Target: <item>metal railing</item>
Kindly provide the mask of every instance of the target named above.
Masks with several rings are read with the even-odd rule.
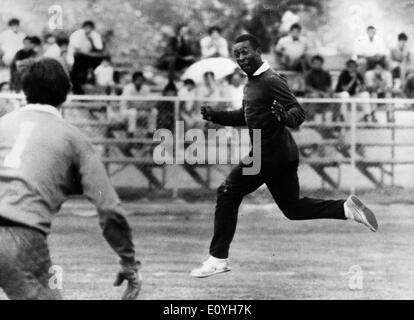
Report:
[[[298,142],[302,162],[315,172],[320,177],[323,184],[335,189],[349,188],[350,192],[355,192],[359,179],[365,179],[375,188],[396,184],[396,166],[414,165],[414,143],[408,134],[414,130],[414,116],[412,122],[404,115],[396,118],[396,113],[401,115],[407,111],[409,116],[414,115],[414,99],[350,99],[297,99],[306,109],[315,106],[325,106],[321,109],[331,113],[343,106],[347,106],[346,121],[331,121],[331,119],[307,121],[297,130],[293,130],[293,134]],[[102,158],[110,173],[119,172],[131,164],[146,177],[150,186],[158,188],[166,188],[167,183],[166,165],[156,165],[151,156],[151,150],[156,144],[150,135],[137,136],[132,138],[123,134],[124,128],[115,126],[109,116],[108,109],[118,107],[121,101],[135,102],[129,107],[144,111],[154,109],[156,104],[162,102],[169,102],[174,109],[173,121],[182,120],[181,111],[185,102],[196,102],[192,99],[185,99],[174,97],[162,97],[158,96],[138,97],[109,96],[103,95],[79,96],[71,95],[62,108],[62,113],[67,120],[87,132],[91,141],[102,151]],[[216,186],[211,185],[211,173],[215,166],[183,164],[185,171],[199,186],[211,188]],[[379,122],[363,122],[358,115],[358,107],[367,103],[380,113],[390,115],[385,120],[381,118]],[[0,94],[0,103],[6,100],[21,100],[24,105],[24,96],[15,94]],[[220,103],[222,110],[232,102],[228,99],[202,99],[204,103]],[[207,168],[206,178],[199,172]],[[346,184],[344,182],[342,170],[346,172]],[[160,169],[162,171],[160,180],[159,174],[153,172]],[[337,169],[337,178],[331,173]],[[308,131],[314,133],[315,137],[309,136]],[[119,166],[114,170],[110,170],[112,166]],[[413,149],[406,152],[407,147]]]

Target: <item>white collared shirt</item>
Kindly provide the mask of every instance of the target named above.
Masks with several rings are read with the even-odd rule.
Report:
[[[258,76],[262,74],[270,69],[270,66],[268,62],[266,61],[264,61],[262,65],[259,67],[253,75],[254,76]]]
[[[63,119],[62,115],[61,114],[58,109],[50,105],[42,104],[29,104],[19,109],[22,111],[28,111],[45,112],[49,113],[58,117],[61,119]]]

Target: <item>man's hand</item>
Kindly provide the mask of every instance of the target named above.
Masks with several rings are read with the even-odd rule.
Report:
[[[281,104],[275,100],[274,100],[273,104],[271,107],[271,111],[272,113],[280,123],[284,123],[286,118],[286,112]]]
[[[118,287],[122,285],[125,280],[127,281],[127,287],[122,296],[122,300],[136,300],[140,292],[142,284],[142,276],[138,270],[139,264],[137,263],[129,264],[125,264],[121,263],[121,270],[118,272],[117,277],[114,283],[114,286]]]
[[[214,112],[212,108],[208,106],[202,106],[201,109],[201,113],[204,120],[210,121],[212,122],[214,118],[213,113],[214,115]]]

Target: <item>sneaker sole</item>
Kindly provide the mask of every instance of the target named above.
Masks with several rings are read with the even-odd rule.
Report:
[[[378,224],[375,216],[373,212],[367,207],[363,204],[361,200],[360,200],[355,196],[351,196],[350,201],[351,199],[352,204],[360,210],[364,215],[369,225],[370,230],[374,232],[378,231]]]
[[[225,273],[231,271],[231,268],[228,268],[224,269],[217,270],[214,272],[209,274],[199,275],[190,274],[191,277],[198,278],[205,278],[222,273]]]

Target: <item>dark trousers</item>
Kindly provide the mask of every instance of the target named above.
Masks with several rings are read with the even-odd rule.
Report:
[[[210,253],[213,257],[224,259],[228,257],[230,245],[235,233],[237,222],[239,206],[244,196],[258,189],[262,184],[266,184],[275,201],[283,213],[288,219],[293,220],[332,219],[340,219],[345,220],[344,205],[345,200],[322,200],[299,197],[299,185],[297,173],[298,165],[298,161],[285,164],[278,164],[277,162],[269,160],[262,160],[262,164],[261,171],[256,175],[243,175],[243,163],[234,168],[231,172],[223,184],[218,188],[214,227],[214,235],[210,247]]]
[[[60,300],[61,296],[59,290],[51,288],[49,282],[52,276],[50,269],[52,265],[45,235],[36,230],[25,227],[0,225],[0,287],[10,299],[17,300]]]

